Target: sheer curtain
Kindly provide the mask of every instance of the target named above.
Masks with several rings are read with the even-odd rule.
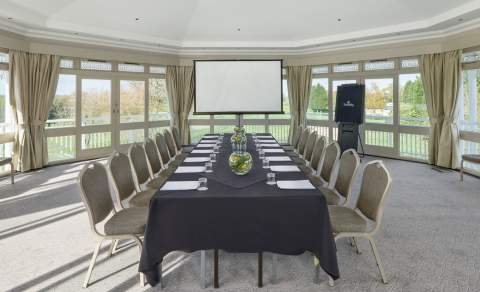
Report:
[[[171,117],[171,123],[173,127],[177,127],[179,130],[181,138],[183,144],[190,144],[190,134],[188,122],[188,117],[193,103],[194,95],[194,83],[193,66],[167,66],[166,73],[166,79]]]
[[[43,167],[47,164],[48,160],[47,142],[45,132],[45,123],[47,119],[49,110],[53,101],[58,80],[60,57],[52,55],[40,54],[17,51],[9,51],[10,60],[9,64],[10,100],[13,111],[14,118],[17,126],[15,134],[14,151],[15,162],[17,170],[22,171],[26,171]]]
[[[294,129],[300,125],[305,126],[306,114],[310,95],[312,78],[312,66],[286,66],[286,73],[288,89],[288,95],[290,104],[291,118],[289,133],[289,141],[291,141]]]
[[[460,60],[461,52],[458,50],[450,52],[424,55],[421,58],[421,72],[426,98],[427,108],[430,120],[429,161],[432,164],[449,168],[457,168],[459,163],[459,131],[457,126],[459,107],[459,94],[461,83],[461,65]]]

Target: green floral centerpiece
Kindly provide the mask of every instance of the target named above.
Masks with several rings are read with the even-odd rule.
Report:
[[[247,140],[243,126],[236,126],[234,129],[234,133],[231,138],[232,149],[233,151],[229,158],[229,165],[232,171],[233,172],[238,175],[244,175],[248,173],[251,169],[253,165],[253,161],[252,157],[250,153],[246,152]]]

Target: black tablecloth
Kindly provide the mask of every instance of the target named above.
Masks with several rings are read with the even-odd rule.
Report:
[[[191,190],[185,191],[157,191],[151,202],[139,270],[145,274],[149,283],[153,286],[159,282],[158,267],[162,260],[169,252],[179,250],[189,252],[200,250],[219,249],[234,252],[258,252],[263,251],[288,255],[297,255],[309,250],[319,258],[322,269],[335,279],[339,277],[335,243],[333,238],[326,201],[320,190],[284,190],[265,184],[267,170],[263,169],[250,137],[247,150],[254,156],[254,166],[248,175],[242,176],[233,175],[228,165],[228,157],[231,153],[230,136],[225,134],[224,144],[214,166],[214,172],[209,174],[203,173],[174,173],[168,180],[180,181],[197,180],[201,177],[208,177],[208,191]],[[277,180],[306,179],[305,175],[300,172],[277,173]],[[287,162],[271,162],[271,165],[280,165],[293,164]],[[266,156],[284,156],[286,153],[271,153]],[[189,154],[190,157],[206,156],[209,154]],[[205,163],[183,163],[187,165],[202,165]]]

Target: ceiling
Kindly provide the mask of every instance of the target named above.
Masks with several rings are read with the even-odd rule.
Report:
[[[480,26],[480,0],[337,0],[333,1],[319,0],[104,0],[0,0],[0,23],[3,29],[31,37],[124,47],[137,48],[170,53],[259,51],[302,53],[319,51],[368,43],[377,43],[436,37],[461,30]]]

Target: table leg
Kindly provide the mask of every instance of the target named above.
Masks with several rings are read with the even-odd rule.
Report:
[[[277,270],[278,260],[278,256],[277,254],[273,254],[272,259],[272,276],[271,280],[272,284],[277,282]]]
[[[206,283],[206,252],[205,250],[201,250],[200,261],[200,268],[201,284],[201,288],[206,288],[207,284]]]
[[[159,284],[161,290],[162,289],[164,288],[163,280],[163,276],[162,265],[163,260],[162,258],[162,263],[161,261],[158,265],[158,275],[159,281],[158,286]]]
[[[264,253],[260,252],[258,254],[258,286],[259,288],[263,287],[263,254]]]
[[[218,249],[214,249],[214,288],[219,288],[218,271],[218,260],[219,262],[218,255]]]

